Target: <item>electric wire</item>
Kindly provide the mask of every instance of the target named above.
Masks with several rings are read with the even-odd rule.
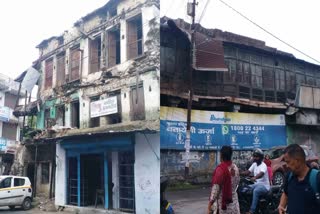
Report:
[[[309,58],[320,64],[320,61],[314,58],[302,51],[297,48],[296,48],[292,45],[286,42],[274,34],[264,28],[252,20],[250,19],[246,16],[234,8],[230,5],[226,3],[226,2],[222,0],[217,0],[219,1],[225,5],[245,19],[255,25],[255,26],[259,28],[265,32],[281,42],[286,45],[300,53]]]

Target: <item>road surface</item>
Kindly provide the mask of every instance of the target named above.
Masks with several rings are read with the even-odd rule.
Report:
[[[210,188],[208,187],[199,187],[198,189],[186,190],[172,191],[166,192],[166,196],[167,200],[171,203],[175,212],[175,214],[206,214],[207,210],[208,201],[210,192]]]

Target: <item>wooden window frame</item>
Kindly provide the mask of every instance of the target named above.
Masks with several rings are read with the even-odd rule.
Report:
[[[54,63],[53,58],[51,58],[46,60],[45,61],[45,89],[47,89],[52,88],[53,84],[53,77]]]
[[[95,73],[99,71],[101,67],[101,44],[102,46],[101,36],[98,36],[92,40],[89,40],[89,74]]]
[[[143,29],[142,16],[143,15],[139,14],[127,20],[127,30],[126,28],[127,36],[127,58],[128,60],[136,58],[142,55],[143,55],[144,50],[143,37],[144,34]],[[141,33],[141,35],[138,34]]]
[[[66,80],[66,68],[65,64],[66,56],[65,52],[64,52],[57,55],[56,70],[56,77],[57,75],[56,82],[57,86],[61,86],[61,85],[65,84]]]
[[[80,79],[80,74],[82,59],[81,61],[82,55],[81,57],[82,53],[80,49],[80,45],[76,45],[70,49],[69,62],[69,81],[67,82],[72,82]],[[76,60],[75,59],[73,59],[77,57],[76,54],[80,54],[79,55],[77,60],[80,61],[78,63],[74,65],[73,62],[74,64]]]

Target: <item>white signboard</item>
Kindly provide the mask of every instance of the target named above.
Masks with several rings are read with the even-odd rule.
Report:
[[[117,101],[117,97],[115,95],[114,97],[110,97],[105,99],[92,102],[91,101],[90,107],[91,111],[90,112],[90,116],[91,118],[118,113]]]
[[[0,121],[7,122],[9,121],[10,117],[10,109],[8,107],[4,106],[0,106]]]

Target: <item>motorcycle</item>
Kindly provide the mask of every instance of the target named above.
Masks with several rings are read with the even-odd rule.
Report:
[[[168,202],[165,197],[165,191],[168,185],[169,181],[169,179],[167,177],[161,176],[160,181],[160,213],[163,214],[174,214],[174,211],[172,206],[171,203]]]
[[[260,197],[259,200],[258,205],[256,209],[255,214],[277,214],[278,212],[277,208],[279,204],[283,189],[281,185],[272,185],[269,190],[268,193]],[[241,214],[246,212],[249,211],[251,204],[252,200],[253,192],[250,186],[251,184],[255,184],[247,177],[241,177],[237,191]]]

